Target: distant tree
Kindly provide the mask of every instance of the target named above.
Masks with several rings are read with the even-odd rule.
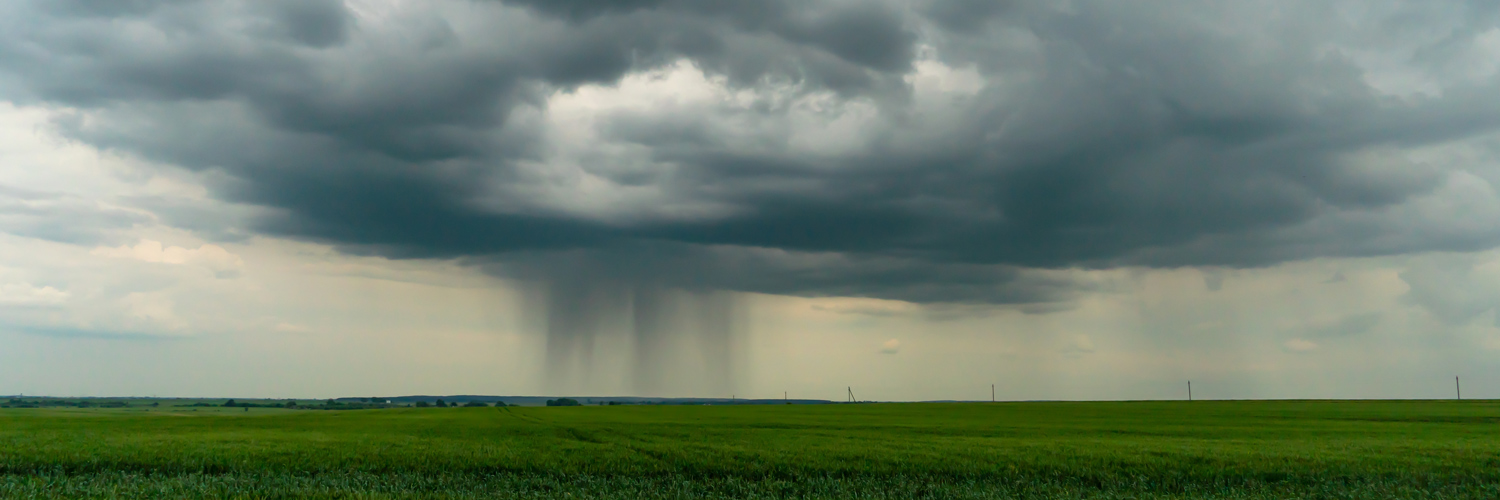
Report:
[[[464,407],[485,407],[489,406],[485,403],[480,401],[470,401],[466,403],[465,402]]]
[[[283,405],[287,408],[294,408],[297,406],[295,401],[293,400],[289,400]]]
[[[419,401],[415,404],[417,408],[426,408],[430,406],[427,402],[423,401]]]
[[[494,404],[495,407],[504,407],[508,405],[502,401],[495,401]]]
[[[444,401],[443,399],[438,399],[436,402],[436,406],[442,408],[442,407],[446,407],[448,406]]]
[[[546,403],[547,406],[582,406],[577,400],[569,398],[560,398],[555,400],[548,400]]]
[[[155,407],[159,407],[159,402],[153,401],[150,406]]]
[[[230,399],[224,403],[223,406],[226,407],[233,407],[237,406],[236,400]]]

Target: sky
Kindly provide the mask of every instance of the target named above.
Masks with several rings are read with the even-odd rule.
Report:
[[[444,394],[745,397],[892,400],[989,400],[1064,399],[1161,399],[1198,398],[1451,398],[1460,376],[1465,397],[1500,399],[1500,3],[1486,1],[1290,0],[1120,2],[993,0],[18,0],[0,3],[0,395],[314,397]]]

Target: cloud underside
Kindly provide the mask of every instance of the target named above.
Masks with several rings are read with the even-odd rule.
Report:
[[[330,243],[347,252],[402,258],[459,258],[499,275],[523,278],[586,270],[607,278],[676,286],[801,295],[865,296],[923,302],[1054,303],[1083,286],[1044,270],[1070,267],[1157,266],[1256,266],[1310,258],[1492,248],[1500,236],[1500,208],[1490,184],[1496,158],[1490,146],[1500,115],[1494,58],[1500,55],[1497,9],[1487,2],[1454,3],[1413,16],[1427,4],[1399,2],[1167,2],[1149,7],[1082,0],[1067,8],[1022,2],[926,1],[441,1],[34,1],[8,2],[0,13],[0,97],[61,110],[55,127],[70,138],[202,174],[219,200],[267,208],[244,231]],[[0,191],[0,224],[31,230],[69,205]],[[1476,152],[1466,161],[1433,160],[1421,152],[1457,144]],[[166,222],[191,218],[194,209],[163,204],[150,207]],[[135,212],[109,213],[89,224],[131,224]],[[1424,23],[1421,29],[1383,30],[1398,20]]]

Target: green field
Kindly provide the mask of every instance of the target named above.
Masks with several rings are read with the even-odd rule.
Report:
[[[1078,498],[1500,498],[1500,402],[1383,401],[1353,402],[1300,401],[1296,402],[1184,402],[546,407],[322,411],[158,408],[0,409],[0,498]]]

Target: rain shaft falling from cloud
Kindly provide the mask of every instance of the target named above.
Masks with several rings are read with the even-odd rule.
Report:
[[[559,392],[599,390],[625,385],[641,396],[673,395],[712,396],[729,395],[735,387],[737,359],[735,344],[743,329],[740,322],[742,306],[739,294],[718,290],[671,287],[649,278],[622,277],[619,273],[608,273],[609,266],[595,261],[592,265],[552,271],[543,279],[529,281],[531,309],[541,322],[533,325],[546,336],[546,387]]]

